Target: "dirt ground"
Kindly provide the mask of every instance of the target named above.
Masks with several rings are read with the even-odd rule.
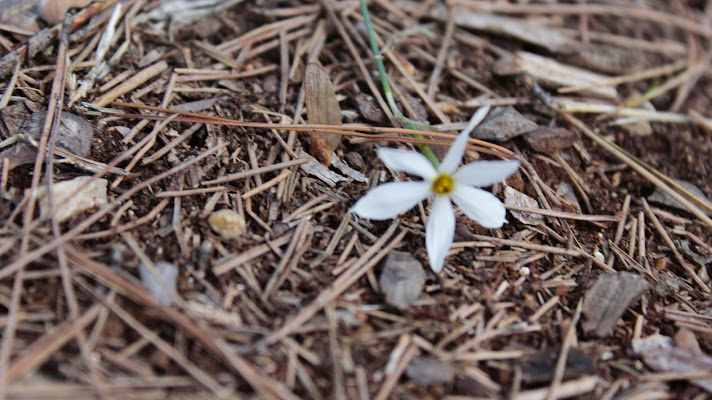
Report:
[[[358,1],[218,1],[140,0],[42,3],[1,0],[0,5],[0,209],[0,399],[83,398],[126,399],[198,398],[351,399],[709,399],[712,388],[712,302],[709,267],[712,262],[712,141],[710,51],[712,8],[706,2],[622,1],[599,2],[369,1],[368,6],[396,104],[418,129],[410,131],[388,105]],[[439,158],[477,109],[488,104],[494,108],[474,134],[464,161],[516,158],[522,163],[518,173],[489,189],[510,209],[502,229],[485,229],[459,212],[454,242],[440,274],[430,271],[424,239],[429,200],[392,220],[370,221],[348,212],[355,202],[379,183],[415,178],[386,168],[375,153],[378,146],[417,149],[414,143],[428,141]],[[305,87],[305,72],[316,61],[335,89],[343,123],[309,120],[306,110],[333,107],[336,100]],[[351,167],[325,166],[307,154],[325,131],[342,136],[333,156]],[[400,284],[416,294],[403,305],[386,294]],[[384,283],[383,272],[397,264],[402,269],[396,283]]]

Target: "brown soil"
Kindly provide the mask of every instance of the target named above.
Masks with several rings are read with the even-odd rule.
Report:
[[[576,132],[574,145],[542,152],[525,135],[497,143],[525,162],[520,171],[504,183],[533,198],[547,212],[540,225],[525,225],[510,213],[503,229],[487,230],[459,214],[454,246],[440,275],[428,270],[423,217],[430,213],[427,202],[392,221],[358,220],[347,211],[371,186],[351,179],[332,186],[295,165],[220,183],[222,190],[160,195],[164,193],[212,188],[211,180],[295,159],[289,152],[309,149],[309,134],[282,126],[270,129],[248,123],[305,125],[302,74],[314,41],[325,40],[316,55],[335,87],[349,132],[335,152],[374,183],[395,179],[375,155],[377,146],[407,147],[412,144],[356,137],[368,127],[395,127],[377,101],[381,87],[356,1],[265,1],[240,3],[194,22],[170,24],[171,16],[133,23],[169,1],[123,1],[125,14],[106,58],[116,54],[131,25],[131,41],[125,53],[79,102],[68,104],[77,88],[67,85],[63,111],[82,116],[95,126],[90,159],[101,164],[97,170],[54,160],[53,183],[91,174],[108,179],[108,207],[84,211],[56,225],[28,203],[33,185],[46,186],[46,171],[34,181],[32,164],[3,170],[0,204],[0,383],[0,398],[116,398],[462,398],[709,398],[712,345],[712,300],[708,268],[712,258],[712,228],[700,213],[659,203],[652,194],[665,185],[634,169],[632,159],[600,143],[605,137],[661,175],[688,182],[712,199],[712,139],[707,118],[712,90],[707,72],[710,10],[701,2],[590,3],[477,3],[495,15],[539,29],[571,32],[569,44],[557,50],[491,29],[472,29],[456,24],[452,37],[433,13],[443,2],[371,2],[369,6],[379,35],[422,91],[427,91],[440,49],[447,46],[430,107],[388,56],[383,59],[405,115],[431,125],[466,122],[475,110],[472,102],[508,104],[540,126]],[[621,76],[687,60],[679,70],[618,84],[615,99],[578,93],[559,97],[554,86],[540,82],[558,101],[573,100],[621,106],[685,73],[684,78],[642,107],[696,118],[685,123],[656,121],[614,126],[612,115],[564,112],[544,105],[514,76],[492,72],[499,59],[523,50],[596,73]],[[63,50],[56,34],[42,52],[24,60],[8,106],[0,111],[2,140],[18,132],[11,122],[50,107],[54,70],[68,68],[56,55]],[[411,253],[427,271],[427,280],[418,300],[403,311],[386,303],[378,281],[386,255],[395,250]],[[164,60],[168,66],[112,100],[167,109],[186,104],[204,117],[182,116],[153,132],[169,114],[110,103],[99,109],[89,106],[118,85],[99,89],[121,74],[123,82]],[[86,48],[86,62],[96,57],[94,38],[104,32],[110,13],[95,5],[78,12],[66,51],[74,61]],[[145,260],[169,262],[178,268],[176,305],[164,306],[142,286],[138,268]],[[649,283],[643,293],[624,303],[629,288],[610,289],[609,306],[583,302],[600,278],[624,270]],[[29,28],[9,28],[13,19],[0,13],[3,61],[47,23],[38,19]],[[224,239],[209,226],[208,215],[225,207],[237,211],[246,221],[246,230],[238,238]],[[637,343],[656,334],[675,338],[668,357],[680,357],[680,366],[658,361],[636,350]],[[590,319],[611,314],[622,301],[613,329],[602,335],[590,326]],[[204,123],[164,155],[152,159],[162,148],[198,123]],[[14,69],[0,64],[0,90],[7,92]],[[326,9],[333,9],[355,47],[351,50]],[[509,157],[493,148],[488,152],[468,152],[467,159]],[[570,184],[575,200],[567,202],[555,191]],[[72,71],[78,82],[86,78],[91,62]],[[432,384],[416,372],[432,377],[450,369],[455,372]],[[141,119],[139,114],[157,115],[126,140]],[[217,71],[238,76],[197,80]],[[208,116],[248,122],[236,127]],[[586,132],[572,122],[572,115],[594,131]],[[436,366],[417,367],[422,359],[435,359]],[[504,200],[503,183],[491,189]],[[242,37],[232,49],[220,46]],[[22,8],[7,0],[8,11]],[[621,212],[629,195],[629,211]]]

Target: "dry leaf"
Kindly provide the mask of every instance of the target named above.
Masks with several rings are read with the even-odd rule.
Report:
[[[84,158],[90,154],[94,130],[93,124],[82,117],[68,112],[62,112],[56,142],[57,146],[71,153]],[[40,140],[47,113],[46,111],[40,111],[32,114],[25,122],[23,126],[23,132],[31,137],[36,141]]]
[[[339,104],[333,86],[329,80],[327,72],[318,63],[309,63],[306,68],[305,77],[305,102],[307,109],[308,120],[310,124],[341,125],[341,114]],[[312,132],[310,135],[310,154],[326,166],[330,166],[333,152],[341,141],[341,136],[333,134],[326,134],[318,132]]]
[[[534,199],[527,195],[518,191],[512,187],[506,186],[504,191],[505,197],[505,205],[537,209],[540,209],[538,202]],[[544,219],[543,215],[511,210],[511,213],[516,219],[525,224],[532,225],[538,225]]]

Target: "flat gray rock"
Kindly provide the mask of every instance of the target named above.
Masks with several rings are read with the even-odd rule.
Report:
[[[411,305],[419,296],[425,283],[426,276],[422,264],[408,253],[395,251],[388,256],[379,281],[382,291],[384,292],[387,303],[400,309],[404,309]]]
[[[56,144],[58,147],[80,157],[87,157],[90,153],[94,130],[92,124],[82,117],[64,111],[61,116],[61,122],[59,126]],[[26,121],[23,128],[23,132],[39,142],[47,114],[46,110],[33,113]]]
[[[688,211],[686,207],[673,198],[658,187],[655,190],[648,198],[648,202],[660,204],[681,210]],[[707,204],[712,206],[712,201],[696,186],[690,182],[674,179],[675,182],[683,188]]]
[[[585,331],[592,332],[599,337],[607,337],[613,333],[618,320],[629,306],[639,299],[643,292],[649,289],[650,285],[643,276],[625,272],[619,272],[615,274],[608,274],[600,276],[591,288],[585,293],[583,308],[584,321],[581,325]]]
[[[492,141],[505,141],[535,130],[539,127],[536,123],[523,116],[511,106],[505,107],[495,107],[489,114],[474,130],[472,136],[478,139]]]
[[[155,262],[155,271],[150,270],[147,266],[142,264],[139,268],[139,271],[142,283],[147,290],[163,305],[170,306],[174,303],[176,294],[176,281],[178,273],[178,268],[172,264],[164,261]]]
[[[451,382],[455,377],[456,371],[454,367],[451,363],[433,358],[416,358],[407,366],[405,373],[408,378],[423,385],[442,384]]]

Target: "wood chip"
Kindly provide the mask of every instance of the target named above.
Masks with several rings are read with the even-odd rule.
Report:
[[[96,107],[104,107],[108,105],[119,97],[127,93],[143,84],[150,79],[158,75],[168,69],[168,65],[165,61],[161,61],[138,72],[128,80],[96,99],[92,104]]]

